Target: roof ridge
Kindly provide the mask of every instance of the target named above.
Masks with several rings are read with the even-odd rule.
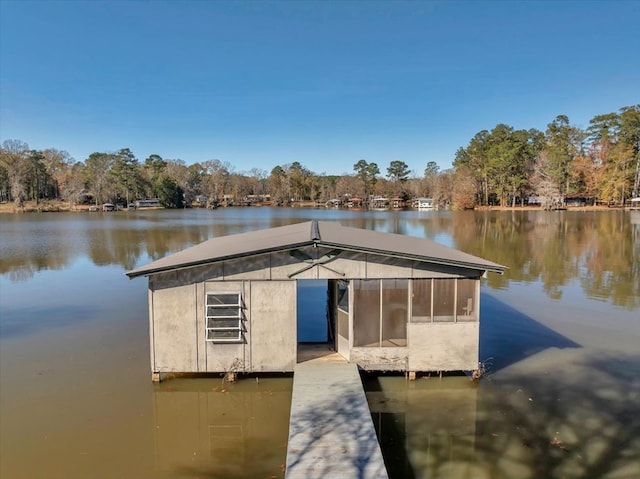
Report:
[[[313,220],[311,224],[311,240],[313,241],[317,241],[321,240],[321,239],[318,222],[317,220]]]

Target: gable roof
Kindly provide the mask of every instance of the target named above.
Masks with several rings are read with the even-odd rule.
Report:
[[[232,259],[279,251],[285,251],[307,246],[327,247],[351,251],[376,254],[428,263],[461,267],[478,270],[502,273],[506,267],[440,244],[428,239],[362,229],[344,226],[336,222],[324,221],[310,221],[285,226],[213,238],[197,245],[142,266],[126,273],[131,278],[202,265]]]

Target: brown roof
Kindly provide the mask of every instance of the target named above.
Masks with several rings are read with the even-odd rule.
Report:
[[[330,247],[344,250],[371,253],[429,263],[462,267],[472,269],[502,273],[506,268],[500,265],[443,245],[428,239],[374,231],[344,226],[336,222],[324,221],[311,221],[284,226],[214,238],[125,273],[131,278],[231,259],[278,251],[284,251],[312,245]]]

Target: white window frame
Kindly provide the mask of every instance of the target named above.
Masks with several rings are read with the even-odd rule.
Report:
[[[205,298],[205,338],[207,342],[220,343],[236,343],[242,341],[242,304],[241,293],[232,291],[228,292],[217,291],[219,292],[207,292]],[[238,300],[234,303],[209,303],[210,298],[223,295],[226,296],[235,295]],[[235,313],[231,315],[209,315],[209,308],[230,309],[236,309]],[[237,321],[236,326],[217,326],[211,325],[217,320],[228,321],[230,320]],[[215,332],[230,332],[234,332],[236,336],[230,337],[215,337]]]

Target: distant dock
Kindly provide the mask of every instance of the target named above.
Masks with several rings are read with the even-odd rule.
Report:
[[[348,364],[336,354],[299,363],[295,367],[285,479],[353,479],[388,479],[387,473],[369,409],[356,364]]]

